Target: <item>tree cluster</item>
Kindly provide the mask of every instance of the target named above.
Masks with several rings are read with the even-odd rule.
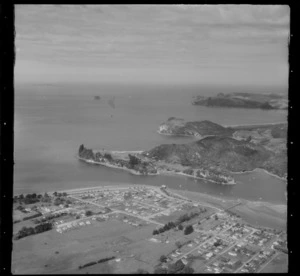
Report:
[[[222,240],[220,239],[218,239],[214,244],[215,247],[217,247],[221,245],[222,245]]]
[[[62,213],[51,214],[44,218],[36,219],[34,221],[36,224],[41,223],[48,222],[53,219],[56,218],[63,216],[67,214],[66,212],[62,212]]]
[[[90,159],[95,160],[95,156],[92,150],[90,149],[86,149],[83,144],[81,145],[80,146],[78,152],[79,157],[86,159]]]
[[[171,221],[172,222],[169,222],[162,227],[154,230],[153,233],[153,235],[157,235],[164,232],[176,227],[176,224],[175,223]]]
[[[65,198],[57,197],[56,197],[54,201],[54,205],[58,206],[59,205],[64,204],[66,200]]]
[[[156,274],[192,274],[194,273],[194,269],[187,265],[183,265],[185,264],[180,260],[179,260],[174,263],[169,264],[167,268],[164,268],[160,266],[160,265],[156,267],[153,273]]]
[[[184,233],[186,235],[187,235],[191,234],[194,230],[192,225],[189,225],[185,228]]]
[[[135,156],[134,155],[128,154],[129,160],[129,165],[131,168],[135,168],[133,167],[141,163],[141,160]]]
[[[61,193],[55,192],[52,194],[56,197],[66,197],[67,195],[67,193],[65,192]]]
[[[157,235],[164,232],[174,228],[177,227],[178,227],[179,230],[183,230],[182,222],[186,222],[197,216],[201,213],[206,211],[206,209],[203,209],[199,212],[192,212],[189,214],[185,214],[181,216],[174,222],[173,221],[169,222],[162,227],[157,229],[153,230],[153,235]],[[188,231],[190,231],[189,229]]]
[[[94,214],[93,211],[89,210],[88,209],[85,213],[86,216],[88,217],[93,215]]]
[[[167,262],[167,257],[164,255],[163,254],[160,258],[160,262],[163,263],[163,262]]]
[[[37,202],[41,202],[40,201],[42,197],[42,195],[38,195],[35,193],[31,194],[28,194],[25,196],[22,194],[18,196],[14,196],[13,202],[15,203],[26,204],[32,204]]]
[[[110,260],[115,259],[115,256],[113,256],[111,257],[103,258],[98,261],[94,261],[87,263],[83,265],[80,265],[78,268],[80,269],[90,266],[94,265],[98,263],[101,263],[106,262]]]
[[[178,273],[183,270],[185,266],[183,262],[180,260],[176,261],[176,262],[169,265],[168,268],[168,274],[173,274]]]
[[[104,154],[104,158],[108,160],[108,161],[112,161],[113,159],[111,155],[112,154],[106,153]]]
[[[52,223],[48,223],[43,223],[38,225],[34,227],[24,227],[19,231],[15,237],[16,240],[20,239],[27,236],[44,232],[52,229]]]
[[[40,213],[35,214],[24,218],[23,217],[23,221],[35,218],[42,216],[42,214]]]

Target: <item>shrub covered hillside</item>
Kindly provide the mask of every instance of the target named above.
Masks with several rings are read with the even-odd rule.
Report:
[[[186,144],[166,144],[158,146],[149,151],[145,152],[147,156],[156,160],[163,160],[167,162],[173,162],[175,160],[183,165],[194,167],[200,167],[204,168],[217,167],[233,172],[249,171],[257,168],[261,168],[273,171],[272,168],[272,164],[278,163],[275,154],[271,151],[260,145],[255,144],[245,140],[237,140],[229,137],[219,136],[211,136],[198,141]],[[282,175],[286,172],[284,167],[282,167],[281,171],[277,174]]]

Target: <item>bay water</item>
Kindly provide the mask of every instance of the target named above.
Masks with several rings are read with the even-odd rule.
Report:
[[[196,95],[214,95],[220,92],[243,92],[254,91],[249,88],[245,90],[231,88],[225,89],[210,87],[182,86],[126,85],[91,85],[85,84],[79,85],[65,84],[49,85],[17,84],[15,88],[15,115],[14,156],[15,160],[14,173],[14,193],[43,193],[49,191],[71,189],[93,186],[110,185],[121,183],[142,184],[159,186],[163,184],[171,188],[195,191],[212,195],[253,200],[260,200],[275,203],[282,203],[286,202],[284,193],[286,189],[285,182],[263,172],[257,172],[235,175],[236,185],[224,186],[202,180],[197,180],[179,176],[140,176],[132,175],[125,171],[117,170],[96,165],[90,165],[77,160],[76,155],[80,144],[84,144],[87,148],[113,150],[146,150],[165,143],[186,143],[196,140],[188,137],[180,138],[168,136],[163,136],[157,133],[158,125],[170,117],[183,118],[188,121],[208,120],[224,125],[263,124],[268,123],[283,122],[287,120],[287,111],[226,108],[210,108],[191,105],[192,97]],[[96,100],[93,96],[100,96],[100,100]]]

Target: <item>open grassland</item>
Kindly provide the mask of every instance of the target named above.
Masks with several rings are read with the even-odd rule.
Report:
[[[155,227],[154,225],[149,225],[142,228],[135,227],[117,220],[111,220],[104,222],[97,222],[96,224],[84,227],[71,231],[66,234],[60,234],[54,230],[22,239],[14,242],[13,253],[12,272],[17,274],[22,273],[36,274],[53,273],[64,273],[68,271],[73,271],[77,270],[79,266],[91,261],[99,260],[99,259],[116,255],[118,251],[122,251],[128,244],[137,242],[140,239],[152,236],[152,232]],[[125,237],[129,235],[125,244],[117,240],[122,236]]]
[[[273,259],[261,272],[262,273],[287,273],[288,271],[288,255],[283,253],[281,253]]]

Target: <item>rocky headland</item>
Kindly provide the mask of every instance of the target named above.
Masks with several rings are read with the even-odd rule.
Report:
[[[287,175],[287,149],[286,145],[287,131],[287,123],[258,126],[247,126],[225,127],[209,121],[193,122],[186,122],[182,119],[177,119],[173,117],[161,126],[159,132],[163,134],[193,136],[200,138],[193,142],[182,144],[166,144],[160,145],[149,150],[136,152],[130,151],[97,151],[85,148],[83,144],[80,146],[78,154],[79,159],[89,163],[98,164],[113,168],[122,169],[134,174],[143,175],[173,174],[191,177],[198,179],[203,179],[221,184],[235,184],[233,175],[237,173],[243,173],[260,169],[278,177],[285,179]]]
[[[225,127],[206,120],[198,122],[186,122],[182,119],[172,117],[160,125],[158,132],[165,135],[183,136],[193,136],[201,139],[197,144],[205,143],[209,157],[204,155],[205,151],[198,152],[198,148],[190,147],[189,144],[182,145],[174,145],[176,148],[176,153],[192,149],[195,153],[202,154],[202,158],[207,159],[210,164],[212,161],[211,156],[216,155],[215,161],[224,159],[233,166],[230,168],[224,163],[222,167],[232,172],[237,172],[250,171],[256,169],[263,169],[270,173],[285,179],[287,175],[287,123],[283,123],[264,125],[243,126]],[[166,145],[162,145],[158,152],[163,152],[163,150],[170,151],[172,145]],[[243,156],[248,160],[243,166],[239,158]],[[186,160],[193,160],[193,156],[186,154]],[[180,155],[180,160],[183,161],[183,155]],[[229,156],[236,156],[233,158],[229,160]],[[207,148],[208,140],[209,142],[209,148]],[[221,153],[217,152],[219,148]],[[173,158],[176,156],[172,153]],[[252,157],[253,161],[250,161]]]
[[[288,109],[288,100],[285,96],[277,94],[272,93],[268,94],[246,93],[232,93],[226,94],[220,93],[216,96],[209,97],[203,96],[195,96],[192,101],[192,104],[210,107],[220,107],[243,108],[254,108],[267,110],[276,109]]]
[[[234,133],[234,129],[224,127],[220,125],[207,120],[190,122],[186,122],[184,119],[180,118],[170,117],[167,121],[162,123],[159,127],[158,133],[166,135],[183,136],[194,136],[198,138],[203,138],[209,136],[215,135],[222,136],[226,136],[230,137]]]

